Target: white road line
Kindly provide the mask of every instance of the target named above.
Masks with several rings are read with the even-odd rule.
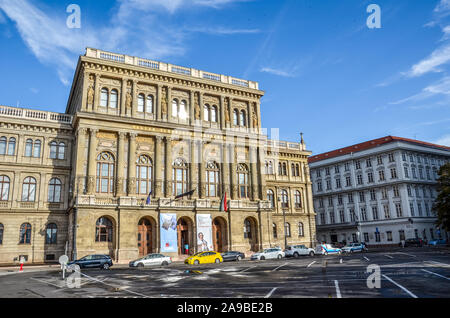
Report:
[[[253,266],[248,268],[247,268],[239,272],[244,272],[250,269],[255,268],[258,266]]]
[[[263,298],[270,298],[270,297],[273,293],[278,287],[274,288]]]
[[[404,287],[394,281],[387,276],[383,274],[382,275],[382,276],[400,288],[407,293],[412,297],[414,298],[418,298],[417,296]]]
[[[43,280],[38,279],[31,277],[32,280],[38,281],[42,283],[48,284],[54,286],[58,288],[64,288],[64,286],[60,286],[56,284],[54,284],[50,282]]]
[[[370,260],[370,259],[364,256],[364,259],[369,262]]]
[[[289,264],[287,263],[284,264],[279,266],[273,269],[272,271],[275,271],[280,268]]]
[[[393,257],[389,255],[383,255],[389,258],[393,259]]]
[[[418,256],[414,255],[402,252],[397,252],[397,254],[401,254],[413,257],[417,257]]]
[[[337,280],[333,281],[335,282],[336,294],[337,298],[342,298],[340,290],[338,281]]]
[[[428,262],[439,265],[443,265],[445,267],[450,267],[450,265],[448,264],[435,261],[425,261]]]
[[[450,278],[444,276],[430,271],[423,269],[421,270],[430,274],[432,274],[445,279],[448,280],[450,280]]]
[[[308,268],[314,264],[315,263],[317,262],[315,261],[311,262],[307,267]]]

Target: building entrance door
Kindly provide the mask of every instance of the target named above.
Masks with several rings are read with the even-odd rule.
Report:
[[[151,242],[152,234],[152,229],[151,222],[147,219],[142,219],[139,221],[138,228],[138,244],[139,254],[140,256],[144,256],[150,253],[151,253],[152,249],[152,240]]]
[[[212,227],[213,233],[213,237],[214,251],[219,252],[223,252],[223,239],[224,233],[223,224],[217,219],[216,218],[213,222],[213,229]]]
[[[180,219],[178,222],[177,228],[178,236],[178,246],[179,254],[189,255],[188,254],[192,251],[193,253],[193,246],[190,246],[189,233],[189,228],[188,224],[184,219]]]

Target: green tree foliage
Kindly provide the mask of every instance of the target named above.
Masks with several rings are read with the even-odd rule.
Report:
[[[439,173],[438,184],[438,189],[439,193],[437,198],[433,207],[434,210],[437,214],[438,219],[437,224],[447,231],[450,231],[450,162],[440,167]]]

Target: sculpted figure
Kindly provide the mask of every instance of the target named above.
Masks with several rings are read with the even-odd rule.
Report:
[[[94,100],[94,91],[92,87],[92,86],[93,85],[89,86],[88,93],[88,104],[92,105]]]

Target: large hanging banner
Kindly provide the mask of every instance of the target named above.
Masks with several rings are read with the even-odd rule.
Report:
[[[166,214],[160,213],[160,232],[161,252],[178,252],[177,231],[177,223],[176,214],[170,214],[166,213]]]
[[[212,219],[210,214],[197,214],[196,218],[197,224],[197,252],[209,251],[213,251],[212,230]]]

